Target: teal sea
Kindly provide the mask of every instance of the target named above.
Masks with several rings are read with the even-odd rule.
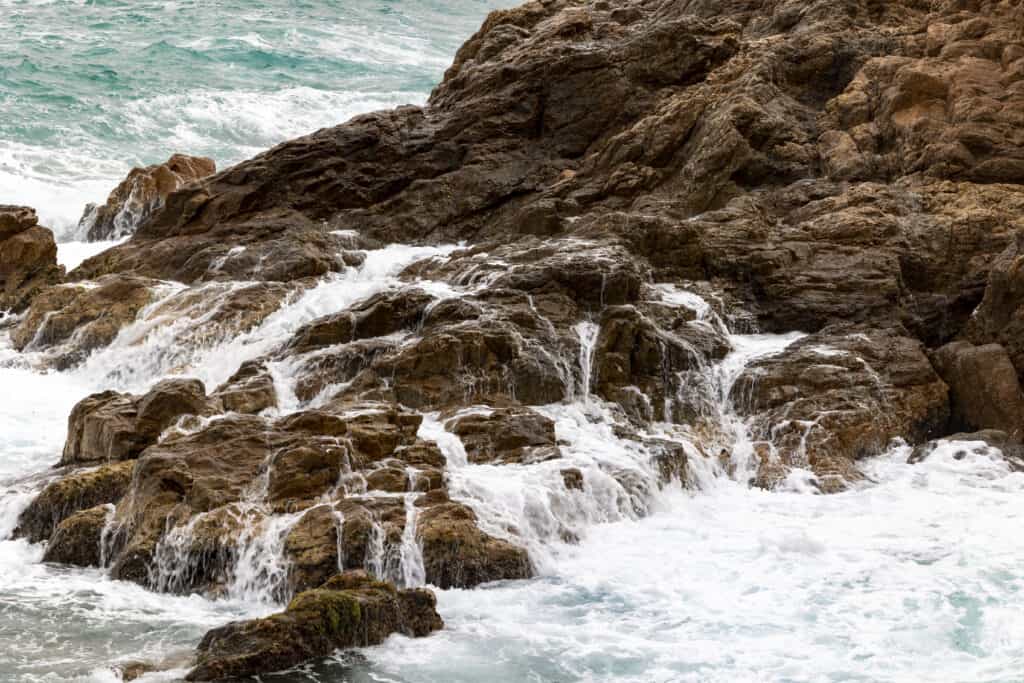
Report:
[[[102,201],[132,166],[160,162],[176,152],[211,156],[222,168],[289,138],[344,121],[355,113],[423,101],[442,76],[458,46],[474,32],[488,11],[504,3],[499,0],[337,0],[248,2],[240,0],[0,0],[0,202],[35,206],[46,223],[61,233],[76,223],[86,202]]]

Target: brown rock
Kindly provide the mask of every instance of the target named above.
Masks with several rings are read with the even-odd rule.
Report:
[[[156,211],[161,207],[169,194],[188,184],[213,174],[217,170],[212,159],[175,154],[166,162],[142,168],[134,168],[125,179],[112,192],[103,206],[89,205],[77,226],[89,241],[110,240],[130,235]]]
[[[476,463],[498,462],[503,463],[527,463],[561,456],[556,444],[554,421],[532,410],[519,408],[504,408],[485,413],[476,412],[454,417],[446,423],[446,429],[459,436],[463,443],[470,461]]]
[[[955,342],[940,348],[932,354],[932,360],[938,373],[950,387],[951,425],[953,429],[966,431],[983,430],[999,430],[1018,440],[1024,433],[1024,396],[1014,367],[1005,349],[997,344],[975,346],[965,342]]]
[[[33,542],[41,542],[50,538],[56,528],[67,518],[81,511],[98,506],[102,507],[108,504],[117,504],[127,491],[131,480],[134,463],[126,462],[106,465],[86,470],[75,471],[46,486],[20,516],[16,536],[24,537]]]
[[[52,232],[48,229],[37,225],[37,220],[34,210],[24,207],[0,206],[0,311],[9,310],[20,313],[41,290],[60,281],[64,274],[63,268],[58,266],[56,260],[57,248]]]
[[[375,581],[364,574],[357,575],[340,575],[317,589],[301,593],[290,603],[285,611],[267,618],[235,623],[207,632],[197,650],[197,666],[185,677],[190,681],[212,681],[279,671],[329,654],[335,650],[379,644],[394,632],[420,638],[444,626],[436,610],[436,599],[430,591],[421,589],[398,591],[391,585]]]
[[[83,567],[101,567],[102,554],[101,547],[103,531],[113,508],[109,505],[100,505],[76,513],[63,520],[57,527],[52,536],[44,554],[43,561]]]

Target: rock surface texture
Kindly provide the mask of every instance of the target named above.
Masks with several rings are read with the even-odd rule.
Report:
[[[859,462],[904,439],[927,458],[932,440],[960,432],[1017,464],[1024,416],[1024,8],[1023,0],[645,0],[542,0],[494,13],[463,47],[425,106],[372,113],[279,146],[219,173],[195,161],[171,183],[159,168],[137,172],[96,213],[96,237],[124,234],[116,219],[128,210],[138,224],[131,239],[86,261],[60,286],[50,237],[27,210],[0,208],[0,300],[21,311],[11,339],[59,368],[73,366],[113,345],[134,359],[156,333],[171,340],[155,360],[167,380],[142,393],[106,392],[86,398],[72,413],[61,481],[48,487],[21,520],[24,536],[49,540],[51,560],[108,566],[113,575],[159,590],[245,596],[258,587],[289,608],[276,616],[215,629],[204,638],[190,680],[211,680],[279,669],[346,647],[377,643],[394,631],[420,637],[441,626],[425,583],[445,588],[532,577],[536,543],[577,538],[581,501],[600,486],[616,515],[641,515],[655,487],[692,483],[687,468],[701,457],[727,475],[770,489],[802,471],[816,492],[837,492],[862,480]],[[641,468],[580,463],[567,450],[575,432],[560,422],[568,409],[644,458]],[[739,361],[757,333],[789,333],[775,352]],[[215,348],[231,367],[205,370],[214,383],[184,379]],[[498,508],[481,504],[479,480],[514,489]],[[547,487],[541,499],[528,497],[538,480]],[[466,483],[471,467],[491,477]],[[260,572],[241,571],[256,553]]]
[[[100,206],[89,205],[79,223],[78,230],[88,241],[112,240],[130,235],[155,211],[161,207],[168,195],[189,183],[213,174],[216,169],[214,161],[204,157],[194,157],[176,154],[166,162],[142,168],[134,168],[122,183],[112,191],[106,203]]]

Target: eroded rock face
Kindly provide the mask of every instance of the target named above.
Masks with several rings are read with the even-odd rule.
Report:
[[[73,472],[48,485],[20,516],[15,535],[26,538],[33,542],[40,542],[49,539],[57,527],[65,520],[81,511],[94,507],[117,503],[129,489],[134,462],[121,462]]]
[[[188,366],[191,349],[252,329],[326,276],[361,286],[374,277],[366,251],[395,243],[460,247],[413,264],[359,301],[305,317],[215,389],[146,399],[108,392],[76,407],[65,460],[80,463],[138,458],[126,494],[48,521],[56,557],[90,562],[101,504],[115,502],[108,551],[114,575],[168,591],[230,591],[235,563],[254,538],[273,538],[282,561],[272,597],[301,596],[283,615],[213,631],[202,644],[195,679],[256,673],[352,645],[331,616],[336,606],[373,605],[387,634],[400,593],[336,576],[340,570],[367,569],[388,580],[404,581],[400,549],[410,539],[422,550],[422,580],[446,587],[529,577],[534,570],[510,520],[497,533],[451,490],[449,452],[423,436],[440,423],[463,443],[470,467],[548,467],[560,495],[587,496],[600,475],[621,485],[621,508],[639,516],[657,485],[688,485],[695,458],[711,460],[717,470],[771,489],[797,468],[809,470],[821,492],[838,491],[861,476],[857,463],[899,438],[914,446],[959,429],[1002,428],[978,440],[1016,452],[1020,377],[1024,377],[1024,175],[1024,49],[1019,2],[655,0],[648,2],[551,0],[493,13],[462,49],[426,106],[373,113],[293,141],[165,195],[127,242],[86,262],[66,285],[43,290],[11,333],[19,348],[55,351],[58,367],[77,363],[136,318],[167,279],[179,286],[151,314],[204,322],[200,332],[176,334],[173,372]],[[647,475],[610,466],[597,473],[565,458],[551,416],[566,402],[649,458]],[[747,366],[723,402],[728,358],[741,332],[807,332],[788,349]],[[34,219],[25,212],[0,212],[0,235]],[[744,420],[752,439],[736,438],[732,418]],[[203,416],[167,431],[169,423],[186,414]]]
[[[755,362],[741,375],[733,389],[733,399],[741,413],[751,416],[754,439],[760,439],[758,484],[771,486],[793,466],[812,469],[824,491],[838,490],[859,477],[855,463],[862,458],[881,453],[895,437],[914,443],[942,432],[949,417],[947,386],[934,371],[920,343],[894,330],[835,326],[799,340],[779,355]]]
[[[88,397],[75,406],[69,418],[67,439],[60,465],[77,465],[136,459],[149,446],[155,443],[162,432],[184,415],[208,415],[215,409],[207,399],[204,386],[199,380],[161,380],[144,395],[137,396],[109,391]]]
[[[112,191],[105,204],[100,206],[88,205],[77,229],[90,241],[110,240],[130,235],[157,210],[161,207],[169,194],[188,184],[213,174],[217,170],[214,161],[208,158],[175,154],[166,162],[132,170],[123,182]]]
[[[57,249],[53,234],[50,230],[39,225],[34,209],[26,207],[0,205],[0,311],[20,312],[26,308],[34,297],[45,288],[58,282],[63,278],[64,269],[56,264]]]
[[[1019,440],[1024,433],[1024,395],[1017,377],[1016,371],[1006,350],[998,344],[975,346],[965,342],[954,342],[935,351],[932,356],[936,369],[950,388],[952,428],[960,430],[997,430]]]
[[[362,572],[348,572],[334,577],[319,588],[301,593],[288,606],[284,612],[262,619],[232,623],[207,633],[198,647],[197,664],[185,678],[191,681],[208,681],[229,679],[283,670],[308,660],[325,656],[336,650],[379,644],[394,632],[413,637],[422,637],[444,626],[436,610],[436,598],[430,591],[422,589],[396,590],[392,585],[376,581]]]

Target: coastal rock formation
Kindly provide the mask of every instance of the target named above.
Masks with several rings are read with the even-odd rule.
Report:
[[[176,154],[166,162],[132,170],[123,182],[112,191],[105,204],[99,206],[92,204],[87,206],[78,226],[78,232],[89,241],[111,240],[131,235],[152,214],[162,206],[168,195],[188,184],[213,174],[217,170],[213,159]]]
[[[266,597],[291,606],[281,614],[212,631],[201,644],[194,680],[254,674],[382,639],[395,630],[421,636],[438,627],[430,594],[395,590],[428,583],[445,588],[530,577],[532,543],[576,540],[582,521],[643,516],[659,486],[698,485],[700,471],[771,489],[798,475],[826,494],[862,479],[860,462],[903,440],[923,460],[943,437],[964,429],[1014,463],[1024,422],[1024,256],[1024,9],[1019,0],[939,1],[545,0],[494,13],[462,49],[425,106],[372,113],[276,147],[246,162],[175,189],[150,207],[130,240],[86,261],[66,283],[38,292],[11,334],[17,348],[47,352],[59,368],[75,364],[115,341],[126,362],[146,354],[151,338],[163,339],[156,375],[184,375],[212,349],[224,355],[210,388],[178,379],[143,396],[110,391],[90,397],[74,409],[62,465],[129,462],[128,484],[74,498],[45,492],[22,524],[34,539],[50,538],[54,560],[109,563],[112,575],[165,591]],[[480,504],[480,481],[506,483],[516,491],[498,507]],[[35,217],[7,210],[0,226],[28,225]],[[69,488],[93,471],[66,474]],[[601,429],[599,445],[580,433]]]
[[[443,623],[435,608],[436,600],[431,592],[423,589],[397,590],[391,585],[375,581],[363,572],[349,572],[334,577],[319,588],[301,593],[290,603],[285,611],[267,618],[229,624],[206,634],[199,646],[197,664],[185,678],[190,681],[210,681],[241,677],[288,668],[314,658],[326,656],[335,650],[379,644],[392,633],[401,633],[413,637],[422,637],[443,627]]]
[[[856,460],[880,453],[896,438],[915,443],[942,433],[949,416],[947,387],[933,369],[919,341],[906,337],[902,330],[835,326],[801,339],[778,355],[753,362],[743,373],[732,390],[739,412],[752,417],[752,436],[760,441],[758,484],[770,487],[793,466],[813,470],[823,491],[841,490],[847,483],[859,479]]]
[[[28,306],[34,296],[45,288],[58,282],[63,278],[64,269],[56,264],[57,249],[53,234],[49,229],[39,226],[36,212],[32,208],[0,205],[0,312],[7,311],[20,312]]]

